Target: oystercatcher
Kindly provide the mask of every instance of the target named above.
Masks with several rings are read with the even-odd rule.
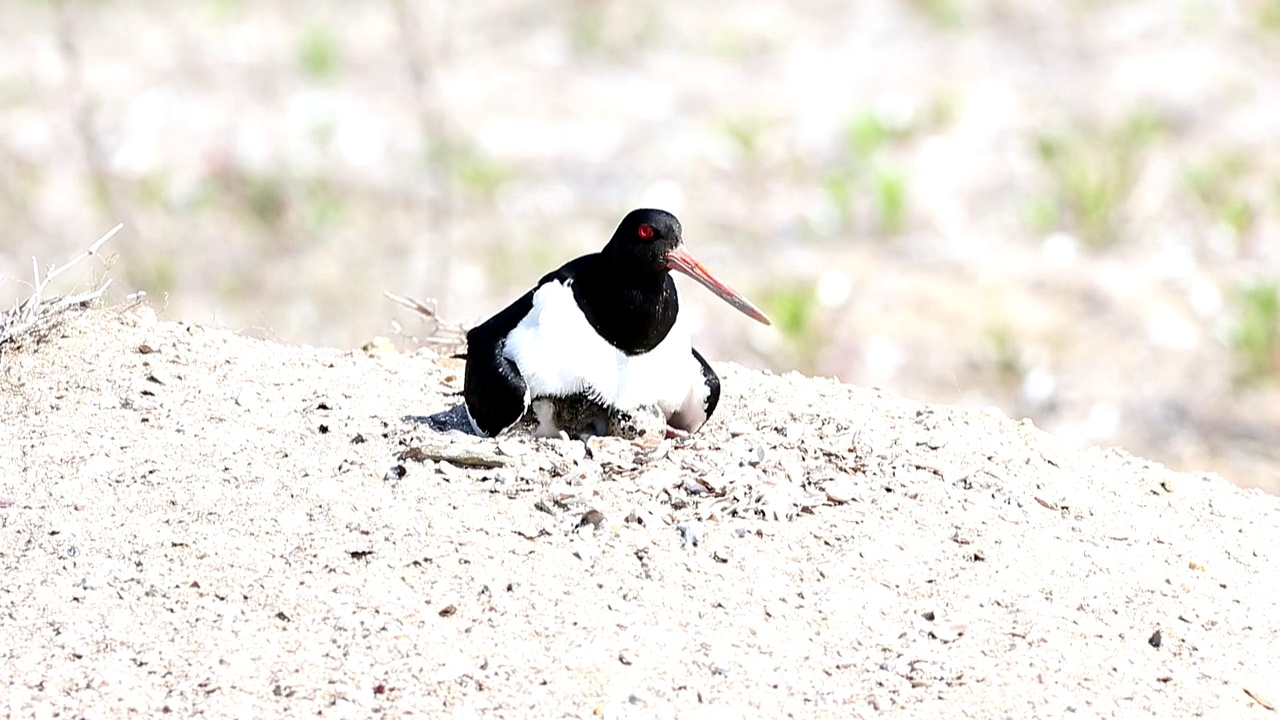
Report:
[[[639,208],[626,215],[602,251],[579,257],[543,277],[532,290],[468,333],[463,396],[471,421],[478,433],[493,437],[528,416],[536,435],[555,436],[561,431],[628,434],[643,432],[644,418],[657,415],[675,433],[696,431],[716,409],[720,390],[719,378],[695,348],[680,318],[678,292],[669,270],[676,270],[693,278],[740,311],[766,325],[770,318],[744,297],[718,280],[684,247],[680,222],[670,212]],[[600,409],[605,417],[595,417],[583,407]],[[564,427],[570,415],[576,427]]]

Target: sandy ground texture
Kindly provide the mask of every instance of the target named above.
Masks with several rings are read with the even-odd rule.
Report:
[[[691,440],[646,445],[617,440],[482,440],[445,429],[455,418],[462,363],[427,352],[344,351],[281,345],[195,324],[161,321],[146,308],[82,314],[43,344],[7,355],[0,369],[0,662],[5,670],[3,709],[16,717],[212,716],[439,717],[1276,717],[1268,705],[1280,701],[1280,614],[1275,611],[1280,499],[1207,475],[1181,474],[1115,450],[1071,451],[1049,434],[1000,414],[926,404],[827,380],[765,374],[720,364],[727,396],[710,424]]]

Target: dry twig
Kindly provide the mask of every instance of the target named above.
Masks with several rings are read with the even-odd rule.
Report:
[[[13,307],[0,314],[0,358],[8,348],[19,346],[22,341],[30,339],[38,340],[63,321],[67,312],[76,307],[87,307],[90,302],[99,298],[113,281],[107,278],[93,290],[79,294],[46,296],[45,292],[52,281],[88,257],[97,255],[100,248],[124,227],[121,222],[101,237],[86,250],[61,266],[51,266],[42,277],[36,257],[32,258],[34,275],[33,292],[25,301],[15,302]]]
[[[446,462],[465,467],[499,468],[510,464],[510,459],[477,447],[445,445],[416,445],[406,449],[398,456],[400,460],[412,460],[422,462],[429,460]]]
[[[423,316],[431,326],[430,332],[424,337],[414,339],[423,344],[432,345],[447,352],[457,352],[466,346],[466,329],[462,324],[449,323],[440,318],[437,312],[437,302],[433,299],[422,300],[385,291],[385,297]]]

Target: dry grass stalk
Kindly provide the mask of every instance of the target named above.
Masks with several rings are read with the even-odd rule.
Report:
[[[0,314],[0,359],[7,350],[17,347],[27,341],[38,341],[65,320],[68,312],[76,308],[86,308],[93,301],[99,298],[113,281],[105,278],[94,290],[78,294],[46,296],[46,291],[52,281],[87,258],[96,255],[101,247],[124,227],[122,222],[103,235],[86,250],[61,266],[51,266],[42,277],[36,257],[32,258],[34,277],[32,294],[21,302],[16,301],[13,307]]]
[[[450,354],[460,352],[465,348],[467,328],[461,324],[445,322],[437,313],[437,302],[433,299],[422,300],[385,291],[385,297],[423,316],[430,325],[430,332],[424,337],[414,339],[422,344],[434,346],[440,353]]]

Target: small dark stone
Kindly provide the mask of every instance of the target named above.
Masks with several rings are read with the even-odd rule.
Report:
[[[1162,633],[1158,628],[1151,636],[1147,642],[1154,648],[1160,648],[1162,643]]]
[[[605,519],[604,515],[599,510],[591,509],[583,514],[578,524],[579,528],[589,525],[596,531],[600,530],[604,523]]]
[[[384,481],[393,482],[399,481],[405,477],[407,473],[407,470],[404,465],[397,464],[389,469],[384,476]]]
[[[449,617],[453,615],[457,612],[456,605],[450,604],[440,610],[437,614],[441,617]]]
[[[352,437],[351,442],[353,444],[362,444],[368,441],[363,434],[358,433]]]
[[[318,430],[322,434],[327,434],[330,430],[328,424],[320,424]]]

